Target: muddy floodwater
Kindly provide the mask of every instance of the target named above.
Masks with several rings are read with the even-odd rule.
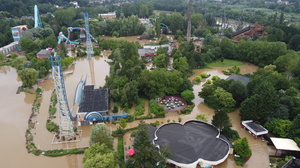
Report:
[[[1,116],[0,121],[0,133],[1,137],[0,150],[0,159],[1,157],[0,167],[7,168],[25,167],[36,168],[51,168],[55,167],[62,168],[81,168],[83,155],[76,155],[53,158],[41,156],[36,156],[32,154],[28,154],[25,145],[25,132],[28,126],[28,119],[31,113],[32,106],[35,96],[32,94],[21,92],[20,94],[16,94],[18,87],[22,85],[21,81],[18,79],[16,70],[13,68],[8,66],[0,67],[0,104],[1,108],[0,113]],[[82,141],[78,143],[59,145],[51,145],[53,135],[46,130],[46,123],[48,115],[48,110],[52,91],[54,90],[54,85],[53,80],[50,75],[50,77],[38,86],[43,90],[42,104],[41,102],[40,113],[32,120],[37,123],[32,131],[35,144],[38,148],[46,150],[50,149],[71,148],[88,146],[91,127],[87,126],[80,127],[80,130],[83,130]],[[69,104],[72,105],[75,89],[78,83],[81,78],[87,78],[87,84],[91,84],[90,70],[88,62],[85,58],[81,58],[75,61],[75,64],[64,70],[74,72],[71,74],[64,75]],[[107,62],[108,58],[94,57],[95,88],[103,87],[105,83],[105,76],[109,74],[109,66]]]
[[[51,168],[55,167],[60,168],[81,168],[83,155],[75,155],[52,158],[43,156],[36,156],[27,153],[25,146],[25,132],[28,126],[28,119],[31,113],[32,104],[35,96],[32,94],[22,92],[16,95],[17,88],[22,84],[18,78],[16,70],[8,66],[2,66],[0,69],[0,107],[1,105],[0,114],[0,133],[1,137],[0,148],[0,156],[1,160],[0,164],[0,168],[14,168],[18,167],[31,168]],[[48,111],[51,95],[54,89],[53,79],[50,77],[38,86],[43,89],[42,101],[39,114],[32,120],[37,123],[32,131],[34,135],[34,142],[37,147],[44,150],[50,149],[71,148],[88,146],[89,136],[90,136],[91,126],[83,126],[78,129],[83,131],[82,136],[82,140],[78,143],[73,143],[61,145],[51,145],[53,134],[47,131],[45,127],[48,115]],[[268,146],[259,139],[255,140],[248,132],[240,128],[240,119],[238,114],[238,110],[229,114],[234,129],[238,131],[241,137],[247,137],[253,154],[244,167],[258,167],[263,168],[269,166],[268,155],[276,153],[274,148]],[[80,79],[86,77],[88,85],[92,83],[89,64],[85,58],[81,58],[74,61],[76,63],[63,71],[74,72],[64,76],[69,105],[72,106],[75,89]],[[194,85],[195,100],[194,98],[195,107],[190,115],[180,115],[176,112],[167,112],[166,118],[156,119],[149,119],[144,122],[151,123],[157,121],[161,123],[174,122],[178,122],[180,117],[183,122],[195,118],[197,114],[205,114],[210,122],[215,112],[206,106],[203,99],[198,96],[198,92],[200,92],[205,79],[201,79],[204,80],[198,85]],[[93,57],[95,80],[95,88],[103,87],[105,83],[105,76],[109,74],[109,66],[107,56],[110,52],[106,51],[106,57]],[[194,70],[194,75],[190,77],[190,80],[204,72],[212,75],[216,75],[223,79],[228,78],[221,72],[229,67],[225,68],[201,69]],[[242,74],[252,73],[258,70],[256,66],[250,64],[240,65]],[[236,167],[231,154],[228,159],[223,163],[217,166],[219,168],[231,168]],[[132,148],[133,139],[129,137],[131,133],[127,133],[124,137],[124,143],[125,149]],[[138,126],[139,121],[135,121],[127,124],[127,128]],[[119,125],[110,124],[106,125],[113,130]],[[126,38],[127,40],[136,41],[137,36]],[[147,106],[149,102],[145,101],[146,107],[144,115],[147,115],[148,111]],[[138,42],[150,42],[141,40]],[[115,140],[115,148],[118,141]]]

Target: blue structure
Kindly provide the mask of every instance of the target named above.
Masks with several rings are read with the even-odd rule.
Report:
[[[61,42],[65,40],[67,44],[68,43],[77,45],[81,44],[78,42],[74,42],[69,40],[69,38],[68,38],[61,32],[60,31],[58,38],[58,46],[60,46]]]
[[[94,89],[94,85],[83,85],[86,83],[82,81],[78,83],[74,100],[75,107],[76,107],[76,103],[80,103],[78,105],[78,111],[77,115],[78,125],[89,125],[95,122],[100,122],[109,121],[120,118],[124,118],[128,116],[130,114],[126,113],[108,114],[108,89],[106,88]]]
[[[85,39],[86,38],[86,32],[85,28],[77,27],[69,27],[67,28],[68,32],[68,39],[70,39],[70,33],[74,31],[75,30],[80,30],[81,31],[80,36],[81,39]],[[97,40],[90,34],[89,34],[91,39],[95,42],[97,42]],[[85,33],[85,34],[83,33],[84,31]]]
[[[35,5],[34,8],[34,21],[35,23],[34,28],[42,28],[42,24],[38,9],[37,5]]]

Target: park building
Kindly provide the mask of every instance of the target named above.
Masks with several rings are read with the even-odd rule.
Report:
[[[168,145],[171,153],[171,157],[167,158],[167,162],[178,167],[185,168],[196,168],[199,164],[199,166],[207,168],[211,168],[223,162],[227,159],[228,155],[233,153],[233,146],[230,140],[223,135],[216,127],[208,123],[202,121],[196,120],[191,120],[184,123],[168,123],[163,125],[158,128],[153,127],[149,126],[148,128],[149,136],[153,143],[158,149]]]
[[[72,112],[76,113],[77,118],[78,126],[87,125],[91,125],[95,123],[106,122],[111,122],[114,120],[127,117],[129,114],[124,112],[122,113],[109,113],[108,104],[109,95],[108,88],[97,88],[99,89],[94,88],[94,85],[85,85],[85,80],[81,80],[78,84],[75,93]]]

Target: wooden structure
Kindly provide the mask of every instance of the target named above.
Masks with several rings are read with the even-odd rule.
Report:
[[[231,34],[232,38],[236,41],[239,38],[254,38],[252,37],[256,34],[258,34],[258,36],[263,37],[264,35],[265,27],[262,26],[257,23],[259,22],[255,22],[254,25],[251,25],[235,32]]]

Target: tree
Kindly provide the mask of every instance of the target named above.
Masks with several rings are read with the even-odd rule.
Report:
[[[300,50],[300,35],[294,35],[290,40],[288,44],[289,48],[293,50],[298,51]]]
[[[54,34],[52,34],[44,39],[42,44],[43,48],[52,47],[50,48],[55,48],[57,45],[57,40]]]
[[[290,69],[290,68],[296,61],[294,60],[299,60],[299,57],[297,53],[295,52],[290,52],[292,53],[288,53],[284,55],[280,56],[274,61],[274,65],[276,66],[276,70],[279,72],[285,72]]]
[[[97,143],[101,144],[105,144],[106,147],[110,149],[113,149],[113,137],[111,135],[109,128],[105,127],[107,126],[103,124],[99,125],[94,125],[92,128],[92,130],[90,140],[90,144]]]
[[[31,87],[38,82],[37,81],[38,74],[36,70],[32,68],[25,68],[25,69],[20,71],[19,74],[18,74],[23,83],[22,86],[27,87]]]
[[[190,90],[186,90],[181,93],[181,97],[185,100],[190,104],[191,104],[191,101],[195,98],[194,93]]]
[[[229,86],[227,90],[227,92],[231,93],[232,95],[232,96],[236,102],[236,103],[239,107],[240,103],[242,103],[247,97],[247,89],[245,85],[240,81],[238,81],[234,80]]]
[[[178,59],[182,57],[182,53],[180,52],[181,51],[177,49],[174,55],[173,56],[174,60]]]
[[[281,12],[279,24],[282,24],[284,20],[284,14],[285,13]]]
[[[187,61],[187,58],[185,57],[180,57],[180,58],[173,61],[173,65],[174,69],[175,69],[181,72],[184,76],[190,73],[190,70],[189,65]]]
[[[167,44],[169,41],[167,37],[165,37],[167,36],[163,34],[159,42],[160,46],[162,44]]]
[[[284,39],[284,35],[285,35],[283,31],[281,29],[277,29],[276,32],[276,36],[278,41],[283,41]]]
[[[17,70],[21,70],[22,68],[23,63],[28,60],[27,59],[26,57],[19,57],[15,59],[12,61],[12,66],[16,68]]]
[[[156,150],[154,145],[151,141],[148,133],[148,129],[145,123],[146,122],[141,121],[139,124],[138,131],[137,133],[135,142],[133,146],[135,150],[139,151],[135,156],[136,159],[134,164],[138,166],[143,165],[143,167],[152,168],[156,168],[158,163],[160,165],[162,165],[158,167],[162,167],[165,165],[166,161],[165,157],[157,150]]]
[[[182,30],[183,26],[184,20],[181,14],[179,13],[173,13],[170,18],[170,26],[169,26],[172,31],[172,32],[176,32],[178,30]]]
[[[121,120],[120,118],[120,123],[119,123],[121,128],[125,129],[127,125],[126,120],[127,119],[122,118]]]
[[[161,46],[157,49],[156,54],[156,55],[165,54],[166,55],[167,54],[165,49]]]
[[[58,55],[62,56],[61,57],[61,58],[65,58],[67,55],[67,49],[65,45],[65,43],[61,43],[60,47],[59,48]]]
[[[276,136],[283,137],[281,138],[286,138],[288,135],[290,131],[290,128],[292,124],[292,121],[288,120],[284,120],[276,118],[272,118],[272,120],[265,123],[267,124],[264,125],[268,130],[269,131]]]
[[[52,14],[54,14],[56,21],[60,24],[58,25],[65,26],[70,26],[74,19],[76,15],[75,9],[74,8],[70,8],[68,9],[57,10]]]
[[[300,115],[299,113],[293,121],[291,125],[289,133],[289,137],[294,139],[298,137],[299,139],[300,135]]]
[[[247,159],[247,158],[251,156],[252,154],[251,150],[249,146],[248,141],[246,137],[244,137],[244,138],[236,140],[234,144],[234,153],[240,156],[241,157],[235,157],[236,163],[238,165],[244,164],[244,163]]]
[[[191,18],[192,27],[193,25],[196,29],[197,28],[199,27],[201,22],[203,22],[203,18],[202,14],[193,14]]]
[[[159,54],[158,56],[154,57],[153,62],[154,65],[158,68],[166,68],[168,63],[168,57],[164,54]]]
[[[29,37],[23,37],[21,38],[19,43],[20,43],[21,50],[28,52],[30,52],[34,51],[34,46],[35,48],[33,40]]]
[[[67,58],[63,58],[62,61],[62,65],[63,67],[67,67],[73,63],[74,59],[73,57],[65,57]]]
[[[83,163],[83,167],[86,168],[115,168],[119,167],[117,165],[118,162],[116,162],[117,158],[117,157],[114,151],[110,148],[105,145],[106,144],[93,143],[89,148],[85,150],[84,154]]]
[[[133,102],[138,103],[138,97],[139,99],[138,92],[138,82],[136,80],[132,80],[134,81],[129,82],[126,84],[125,85],[122,90],[122,95],[123,101],[121,102],[124,106],[126,103],[130,103]]]
[[[147,4],[141,4],[139,7],[139,17],[142,18],[147,18],[149,16],[149,12]]]
[[[235,59],[236,57],[236,55],[235,44],[232,42],[233,41],[227,38],[223,38],[220,44],[221,51],[222,57],[230,59]]]
[[[214,91],[213,96],[215,96],[222,106],[226,108],[232,108],[234,107],[236,102],[235,101],[232,96],[232,94],[227,92],[227,91],[220,87],[216,87],[218,88]]]
[[[222,110],[218,111],[216,111],[214,117],[213,115],[212,124],[215,126],[220,129],[221,132],[222,130],[230,128],[231,126],[230,120],[226,112]]]

